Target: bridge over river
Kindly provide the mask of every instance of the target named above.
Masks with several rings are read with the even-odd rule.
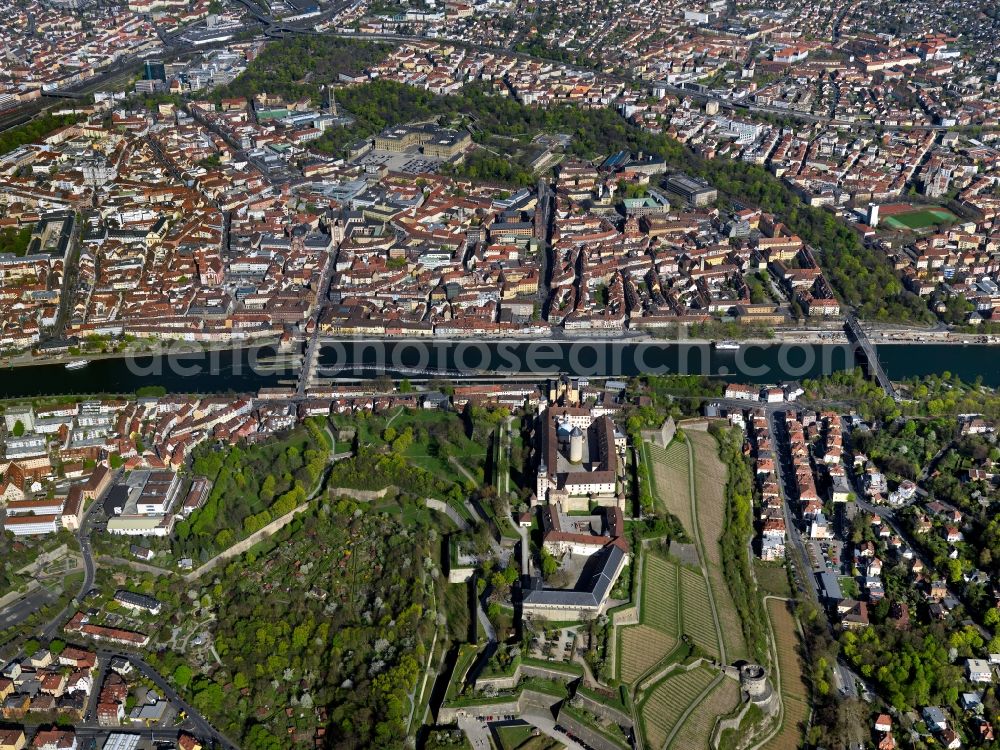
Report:
[[[877,351],[870,341],[866,333],[861,327],[859,322],[853,314],[849,314],[846,318],[845,325],[845,330],[850,340],[860,347],[867,360],[869,374],[889,396],[898,402],[899,396],[888,376],[879,359]]]

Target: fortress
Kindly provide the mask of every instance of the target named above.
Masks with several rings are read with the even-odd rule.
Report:
[[[550,407],[539,416],[539,462],[536,479],[536,504],[560,504],[565,511],[588,510],[592,501],[601,505],[623,507],[622,481],[624,477],[624,455],[626,439],[607,415],[595,416],[590,408]]]

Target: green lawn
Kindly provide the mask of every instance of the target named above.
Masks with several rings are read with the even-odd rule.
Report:
[[[519,725],[517,726],[510,726],[498,727],[496,732],[502,746],[503,750],[515,750],[532,738],[532,727],[525,725]]]
[[[460,643],[468,640],[472,615],[469,604],[469,583],[463,584],[450,584],[444,587],[444,609],[447,615],[447,628],[450,639]]]
[[[446,481],[456,481],[462,484],[482,482],[482,469],[485,462],[485,447],[467,437],[459,415],[449,411],[399,408],[384,414],[346,417],[337,416],[332,419],[335,427],[352,427],[356,429],[358,442],[362,445],[379,446],[386,445],[387,429],[392,428],[388,436],[394,439],[408,429],[412,431],[413,439],[402,453],[410,463],[423,469]],[[468,471],[468,476],[459,470],[446,459],[450,454]]]
[[[756,577],[761,590],[766,593],[786,597],[791,596],[791,591],[788,581],[788,574],[783,564],[763,562],[755,559],[754,564]]]
[[[410,463],[432,473],[441,479],[449,481],[460,481],[465,478],[460,477],[459,473],[445,465],[439,458],[426,454],[426,446],[414,444],[404,454]]]
[[[858,598],[860,595],[859,585],[857,580],[850,576],[842,576],[839,580],[842,593],[849,598]]]
[[[446,701],[452,701],[458,698],[462,691],[465,676],[475,660],[478,653],[478,646],[475,644],[462,644],[459,648],[459,652],[456,661],[452,676],[447,689],[446,696]]]
[[[442,533],[447,533],[457,530],[453,521],[449,518],[440,515],[421,504],[410,504],[402,505],[394,499],[388,502],[371,504],[371,509],[375,512],[385,513],[398,517],[408,523],[434,524],[438,526]]]

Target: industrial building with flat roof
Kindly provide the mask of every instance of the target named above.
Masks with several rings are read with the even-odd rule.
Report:
[[[103,746],[103,750],[136,750],[141,739],[140,735],[136,734],[120,733],[116,732],[109,735],[108,738]]]
[[[104,509],[109,518],[107,529],[108,533],[138,536],[166,536],[172,531],[175,520],[172,510],[180,496],[181,484],[180,476],[169,470],[135,470],[124,480],[113,486],[104,502]]]
[[[59,516],[50,514],[44,515],[34,515],[8,516],[4,523],[4,529],[11,532],[16,536],[27,536],[54,533],[59,529]]]
[[[703,207],[715,202],[718,196],[718,191],[705,182],[681,173],[676,173],[667,179],[664,186],[667,193],[680,199],[683,203],[696,208]]]

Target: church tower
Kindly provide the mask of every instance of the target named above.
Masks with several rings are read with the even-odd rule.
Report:
[[[549,485],[548,469],[544,457],[542,457],[537,471],[536,486],[536,503],[541,505],[546,503],[547,492]]]
[[[335,98],[335,88],[326,84],[324,87],[326,94],[326,109],[328,114],[334,118],[338,117],[337,105]]]

